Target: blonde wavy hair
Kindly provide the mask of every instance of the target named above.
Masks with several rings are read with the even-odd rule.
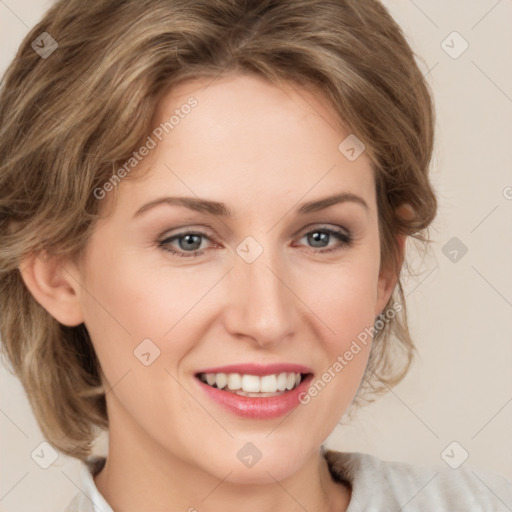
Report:
[[[341,122],[364,143],[374,171],[378,203],[382,267],[394,269],[398,276],[403,265],[396,237],[401,234],[413,237],[427,245],[427,228],[436,214],[436,199],[428,177],[434,137],[434,109],[429,87],[401,30],[382,4],[373,0],[59,0],[27,35],[2,80],[0,99],[0,337],[9,368],[21,380],[43,434],[59,451],[82,460],[90,455],[98,429],[108,429],[108,419],[99,363],[84,323],[72,328],[59,323],[32,297],[21,276],[20,265],[24,258],[44,251],[53,256],[80,257],[100,213],[100,201],[93,194],[126,162],[150,131],[153,114],[160,99],[178,82],[199,77],[214,77],[231,72],[253,72],[277,84],[285,81],[315,88],[328,99]],[[401,303],[401,311],[376,331],[367,369],[355,402],[370,401],[403,379],[410,366],[415,350],[408,328],[403,288],[400,280],[387,305]],[[53,54],[42,59],[31,44],[45,31],[59,43]],[[406,204],[410,215],[398,212]]]

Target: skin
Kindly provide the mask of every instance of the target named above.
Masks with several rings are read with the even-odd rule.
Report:
[[[246,362],[307,364],[319,378],[383,310],[396,283],[396,276],[380,270],[378,218],[374,178],[369,158],[364,154],[351,163],[337,148],[350,133],[337,121],[324,97],[299,85],[278,87],[253,75],[229,75],[211,82],[202,80],[184,82],[163,98],[154,117],[156,127],[192,96],[199,102],[138,166],[149,173],[120,183],[114,210],[99,221],[80,262],[35,257],[25,263],[21,274],[36,299],[61,323],[73,326],[85,321],[100,361],[107,393],[110,442],[106,467],[95,479],[97,487],[117,512],[148,510],[255,511],[344,511],[350,501],[350,490],[332,480],[319,450],[353,399],[364,373],[370,350],[370,343],[308,404],[299,406],[288,416],[270,420],[240,418],[226,411],[199,390],[193,374],[202,368]],[[133,219],[134,213],[143,205],[162,196],[200,197],[225,203],[234,215],[228,219],[178,206],[160,205]],[[180,232],[204,231],[197,257],[176,256],[159,246],[159,242]],[[362,198],[368,207],[349,200],[303,216],[294,213],[300,204],[347,191]],[[149,366],[142,365],[132,352],[147,337],[159,348],[160,356]],[[235,250],[250,235],[264,250],[253,263],[247,263]],[[263,457],[249,469],[235,455],[249,441],[261,451]],[[323,227],[351,233],[352,243],[344,246],[332,235],[319,242],[310,235]],[[166,244],[179,252],[193,254],[182,237]],[[106,208],[113,193],[102,199]],[[335,247],[336,251],[313,253]]]

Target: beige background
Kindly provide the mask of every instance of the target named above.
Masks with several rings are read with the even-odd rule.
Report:
[[[432,171],[440,202],[440,211],[431,233],[434,241],[430,255],[416,265],[418,277],[408,279],[406,287],[412,331],[421,356],[406,379],[388,395],[360,412],[350,425],[337,427],[327,445],[340,450],[369,452],[387,460],[398,460],[421,464],[456,464],[467,450],[469,457],[463,466],[499,472],[512,480],[512,148],[512,38],[510,28],[512,20],[512,0],[386,0],[386,4],[404,30],[411,45],[422,58],[419,63],[433,88],[437,107],[437,142]],[[79,462],[61,455],[50,468],[43,470],[31,459],[31,454],[44,439],[36,425],[21,385],[0,365],[0,462],[0,510],[12,512],[61,510],[78,489]],[[0,72],[4,71],[25,34],[38,20],[50,2],[38,0],[0,0]],[[454,236],[468,248],[465,255],[455,246],[442,247]],[[464,46],[463,38],[470,46],[458,58],[453,58]]]

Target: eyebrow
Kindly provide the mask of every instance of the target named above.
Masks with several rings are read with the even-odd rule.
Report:
[[[156,199],[145,204],[135,212],[134,217],[138,217],[147,211],[155,207],[163,204],[184,207],[199,212],[217,216],[226,217],[232,216],[232,212],[228,209],[224,203],[199,198],[182,196],[184,197],[164,197]],[[358,204],[369,210],[368,203],[361,197],[352,193],[341,193],[317,200],[308,202],[301,205],[296,211],[297,214],[304,215],[322,210],[336,204],[349,202]]]

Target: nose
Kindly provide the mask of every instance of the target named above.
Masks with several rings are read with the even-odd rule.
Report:
[[[292,336],[297,329],[299,314],[298,307],[300,301],[293,291],[291,272],[286,270],[286,264],[277,256],[271,256],[265,250],[255,261],[249,263],[240,257],[236,256],[234,266],[227,277],[229,289],[224,317],[226,329],[234,336],[250,338],[261,347],[268,347],[279,343],[283,340]]]

